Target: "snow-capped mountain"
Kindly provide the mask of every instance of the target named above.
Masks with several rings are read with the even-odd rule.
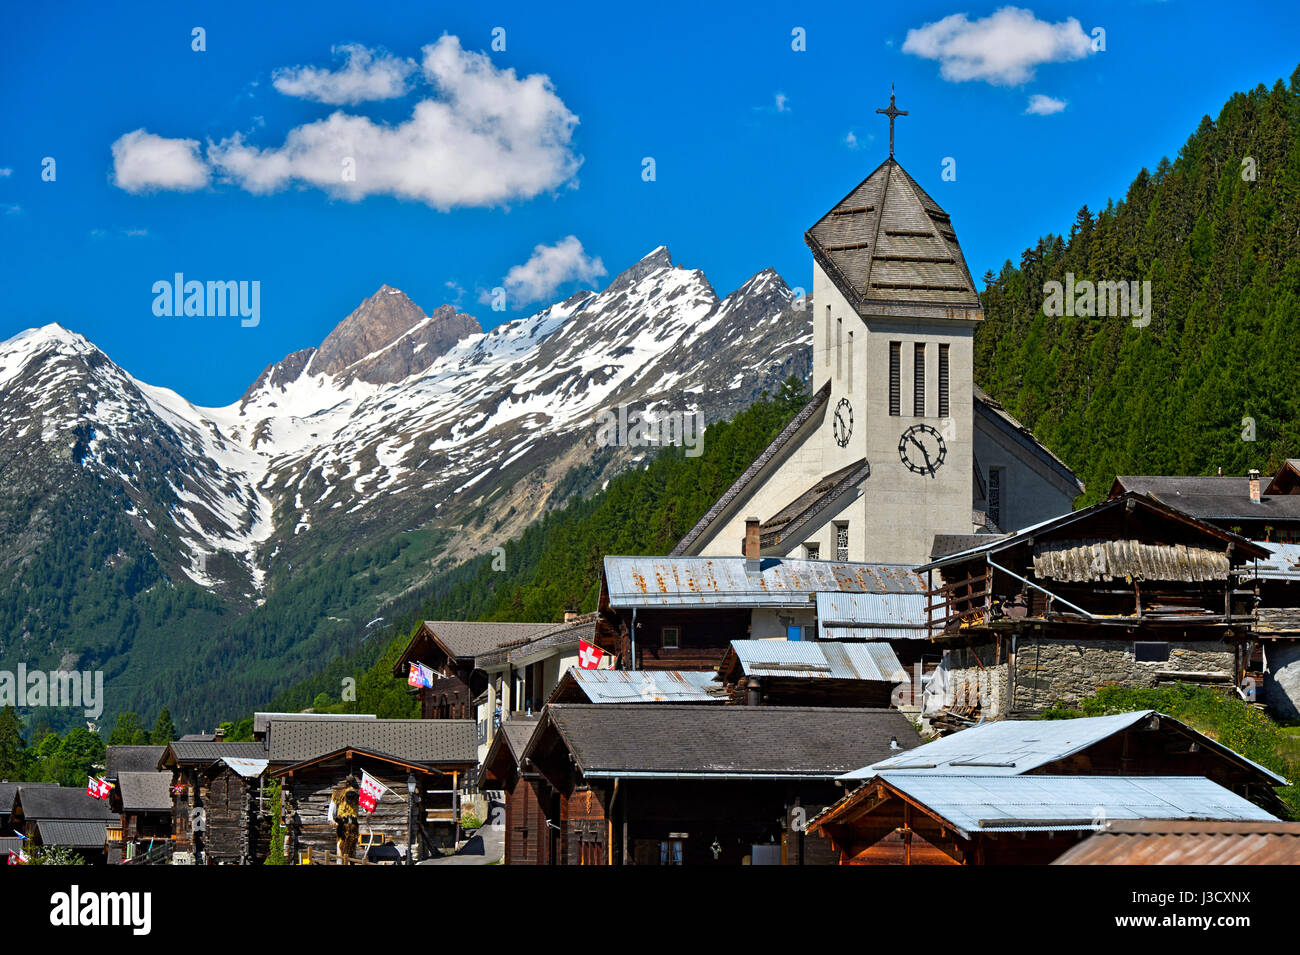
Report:
[[[81,336],[54,324],[24,332],[0,345],[0,585],[11,596],[0,608],[0,661],[21,647],[27,655],[86,663],[86,645],[61,645],[59,616],[77,588],[102,575],[136,575],[141,589],[156,579],[193,582],[237,610],[268,598],[268,579],[321,554],[337,554],[423,526],[444,529],[443,563],[491,549],[561,502],[556,487],[575,466],[598,469],[586,486],[597,485],[647,453],[647,448],[597,449],[596,416],[621,404],[655,413],[700,411],[707,422],[730,416],[791,375],[807,375],[810,324],[779,275],[766,269],[722,299],[699,270],[676,267],[662,246],[614,279],[605,290],[578,293],[531,316],[483,332],[477,319],[444,305],[427,315],[400,290],[384,286],[346,317],[319,346],[298,351],[269,366],[237,402],[222,408],[197,407],[176,392],[137,381]],[[85,549],[83,573],[35,604],[21,595],[48,591],[52,548]],[[431,569],[413,568],[409,585]]]

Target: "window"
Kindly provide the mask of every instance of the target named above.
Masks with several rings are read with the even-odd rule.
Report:
[[[842,379],[843,367],[843,318],[836,320],[836,380]]]
[[[824,342],[825,355],[824,360],[824,365],[829,366],[830,362],[831,339],[832,325],[831,306],[827,305],[825,309]]]
[[[1164,642],[1134,642],[1134,656],[1136,662],[1168,662],[1170,653],[1169,644]]]
[[[939,344],[938,384],[938,416],[943,417],[950,417],[949,386],[949,344]]]
[[[836,535],[836,550],[837,560],[842,561],[849,561],[848,550],[849,544],[848,527],[848,523],[838,523],[835,525]]]
[[[1003,495],[1003,468],[989,468],[987,504],[987,515],[990,522],[1000,529],[1002,525]]]
[[[889,413],[892,417],[901,415],[900,404],[900,368],[901,342],[891,342],[889,348],[889,374],[888,378],[889,398]]]
[[[848,335],[847,364],[847,391],[851,394],[853,390],[854,364],[854,334],[851,330]]]
[[[680,645],[680,627],[663,627],[661,630],[661,647],[664,649],[677,649]]]
[[[659,842],[659,865],[664,866],[683,866],[683,839],[669,839]]]
[[[926,372],[925,368],[926,346],[922,342],[914,345],[914,416],[924,417],[926,408]]]
[[[820,544],[817,542],[809,542],[804,545],[805,549],[805,555],[806,559],[815,560],[820,558]]]

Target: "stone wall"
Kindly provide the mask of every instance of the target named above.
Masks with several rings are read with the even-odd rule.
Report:
[[[995,664],[996,650],[992,643],[974,649],[956,648],[945,650],[943,661],[931,677],[925,700],[924,712],[927,718],[943,709],[990,719],[1000,718],[1006,715],[1007,663]]]
[[[1140,662],[1135,659],[1133,640],[1073,640],[1058,638],[1023,638],[1018,644],[1015,664],[1014,709],[1018,712],[1038,712],[1056,703],[1072,705],[1106,685],[1118,685],[1133,688],[1153,687],[1170,679],[1158,679],[1157,674],[1175,672],[1224,674],[1227,686],[1235,679],[1235,648],[1219,641],[1171,641],[1168,661]]]

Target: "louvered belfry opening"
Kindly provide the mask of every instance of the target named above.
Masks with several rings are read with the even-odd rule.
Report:
[[[914,348],[914,385],[913,396],[914,400],[913,415],[922,418],[925,414],[926,392],[926,376],[925,369],[926,347],[924,343],[915,343]]]
[[[939,346],[938,361],[938,417],[950,417],[949,388],[949,345],[942,342]]]
[[[901,400],[900,396],[901,380],[901,342],[891,342],[889,349],[889,413],[892,417],[901,415]]]

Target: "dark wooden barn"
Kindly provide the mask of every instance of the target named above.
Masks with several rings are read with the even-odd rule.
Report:
[[[945,557],[917,569],[931,578],[929,623],[931,637],[946,653],[930,684],[924,712],[932,719],[941,713],[963,719],[1037,712],[1056,704],[1070,704],[1106,685],[1145,687],[1182,682],[1207,683],[1234,694],[1244,675],[1245,643],[1253,621],[1253,589],[1240,584],[1246,565],[1269,554],[1264,548],[1226,530],[1191,517],[1143,495],[1130,492],[1097,505]]]
[[[264,787],[268,756],[261,743],[189,740],[171,742],[158,762],[160,767],[171,771],[172,818],[171,823],[173,850],[184,860],[198,864],[256,864],[264,860],[269,841],[269,821],[266,817],[267,802]]]
[[[661,704],[549,704],[517,763],[524,774],[535,772],[546,785],[507,794],[507,816],[529,819],[526,843],[520,845],[514,857],[542,863],[576,865],[743,864],[809,864],[835,861],[824,844],[804,839],[805,820],[840,795],[834,779],[851,768],[920,742],[911,723],[897,711],[785,707],[740,707]],[[511,816],[512,794],[518,810]]]
[[[504,795],[504,818],[486,820],[486,825],[504,825],[504,865],[548,865],[554,857],[555,837],[547,821],[553,814],[556,795],[546,778],[531,768],[523,766],[523,754],[539,722],[537,717],[518,716],[503,722],[489,749],[482,766],[482,785],[486,788],[500,788]]]

